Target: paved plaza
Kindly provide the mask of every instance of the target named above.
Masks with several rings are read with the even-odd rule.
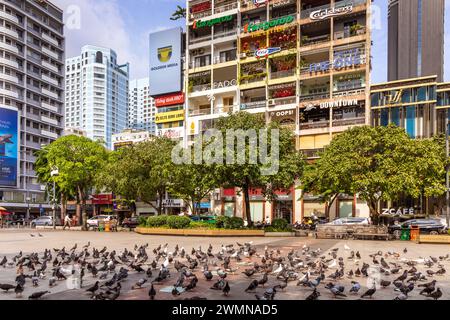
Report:
[[[310,238],[273,238],[269,237],[245,238],[225,238],[146,236],[130,232],[108,233],[67,231],[0,230],[0,259],[6,256],[9,261],[21,251],[25,255],[37,251],[41,258],[45,249],[51,249],[54,260],[56,253],[52,250],[65,247],[68,252],[76,243],[80,252],[82,246],[90,242],[89,250],[95,248],[99,250],[106,246],[108,251],[115,250],[119,256],[125,249],[133,251],[136,246],[148,244],[146,251],[150,257],[143,267],[146,271],[154,256],[153,249],[161,245],[168,244],[168,252],[172,252],[177,244],[185,249],[187,254],[191,254],[192,247],[206,252],[210,243],[213,248],[212,253],[217,254],[223,245],[233,245],[238,248],[237,241],[241,244],[251,241],[257,252],[251,259],[243,256],[240,262],[231,259],[231,269],[226,278],[231,288],[229,296],[225,297],[221,291],[209,289],[216,281],[217,275],[210,281],[206,281],[200,264],[194,271],[200,281],[192,291],[183,293],[179,296],[173,297],[171,293],[160,292],[161,289],[173,286],[179,276],[172,263],[169,267],[171,277],[155,287],[157,293],[155,299],[182,299],[194,297],[203,297],[211,299],[255,300],[255,294],[262,296],[266,289],[282,283],[274,274],[269,274],[268,282],[250,293],[243,292],[251,282],[262,278],[263,272],[255,273],[251,278],[241,273],[255,262],[261,263],[261,258],[256,255],[263,255],[266,245],[269,251],[274,250],[274,256],[285,257],[293,249],[298,255],[298,261],[304,261],[303,249],[306,247],[319,253],[312,261],[322,258],[329,265],[333,265],[332,251],[337,249],[337,259],[342,256],[346,275],[336,281],[327,277],[340,268],[331,267],[325,271],[326,279],[317,287],[321,295],[318,300],[334,299],[333,295],[324,285],[330,282],[344,286],[347,297],[342,299],[360,299],[361,294],[368,290],[367,277],[349,277],[346,273],[362,267],[363,263],[376,267],[373,257],[368,256],[381,251],[387,262],[401,265],[400,273],[379,276],[379,280],[393,280],[399,277],[404,270],[409,270],[413,267],[426,276],[426,280],[420,280],[415,283],[415,289],[407,295],[409,300],[422,299],[430,299],[420,295],[419,284],[437,280],[437,285],[443,292],[442,299],[450,299],[450,259],[446,255],[450,254],[450,247],[446,245],[416,244],[412,242],[396,241],[392,242],[377,241],[322,240]],[[9,293],[0,292],[0,299],[10,300],[25,299],[33,292],[49,290],[51,292],[42,299],[67,300],[89,300],[92,296],[84,290],[93,285],[98,278],[93,278],[90,273],[86,272],[82,289],[71,289],[71,284],[65,281],[58,281],[56,286],[49,288],[47,279],[51,274],[51,260],[46,273],[46,278],[39,280],[39,286],[33,288],[28,278],[22,298],[17,298],[13,288]],[[129,272],[128,278],[121,282],[122,288],[119,300],[132,300],[147,299],[151,280],[156,277],[158,270],[153,270],[153,275],[141,289],[131,289],[139,279],[145,278],[145,273]],[[312,293],[312,289],[301,285],[295,281],[288,281],[288,286],[282,290],[277,290],[275,300],[302,300]],[[17,266],[10,264],[0,269],[0,284],[14,284]],[[391,300],[399,295],[392,284],[386,288],[379,288],[373,296],[374,300]],[[352,280],[361,283],[361,290],[358,295],[349,293]],[[429,276],[425,270],[438,271],[441,267],[448,271],[442,275]],[[360,252],[362,258],[358,261],[348,259],[351,251]],[[423,264],[423,260],[431,257],[438,259],[430,268]],[[24,273],[32,276],[33,272],[24,267]],[[99,282],[103,283],[113,277],[112,271],[106,279]],[[298,277],[303,276],[307,269],[301,269]],[[186,263],[185,259],[176,256],[174,259]],[[215,261],[217,268],[221,266],[222,261]],[[117,269],[128,266],[118,264]],[[376,256],[375,260],[380,260],[381,256]],[[318,276],[311,276],[311,281]],[[214,272],[214,267],[209,268]]]

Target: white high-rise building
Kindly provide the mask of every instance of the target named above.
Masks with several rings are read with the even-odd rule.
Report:
[[[107,147],[111,149],[111,136],[122,131],[127,125],[128,88],[129,82],[129,63],[118,65],[117,54],[111,49],[88,45],[82,48],[81,55],[66,60],[66,97],[65,104],[66,128],[75,128],[83,130],[88,138],[104,141]]]
[[[149,131],[152,135],[156,133],[155,117],[156,109],[154,99],[149,94],[149,78],[130,80],[129,92],[128,121],[128,127],[132,129]]]

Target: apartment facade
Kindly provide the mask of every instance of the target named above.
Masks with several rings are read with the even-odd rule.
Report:
[[[450,107],[450,83],[443,83],[438,81],[438,75],[424,77],[404,79],[385,83],[375,84],[371,86],[371,125],[376,126],[386,126],[392,123],[401,128],[404,128],[410,137],[415,139],[428,138],[438,135],[445,135],[446,127],[450,115],[449,111]],[[429,198],[423,197],[416,199],[400,195],[398,199],[394,201],[381,201],[380,206],[381,210],[392,210],[396,212],[399,210],[407,210],[417,215],[421,214],[432,213],[439,215],[443,214],[445,201],[445,197],[437,198]]]
[[[149,79],[147,78],[130,81],[129,90],[129,102],[127,116],[127,124],[128,128],[138,130],[144,130],[154,135],[156,134],[155,116],[156,112],[155,101],[149,94]]]
[[[89,139],[104,141],[108,148],[112,147],[111,138],[113,134],[118,133],[127,127],[127,116],[129,85],[129,63],[119,64],[116,53],[112,49],[89,45],[82,47],[80,56],[66,59],[65,90],[66,88],[65,109],[66,128],[74,128],[84,130]]]
[[[267,121],[276,121],[292,130],[296,138],[296,146],[312,161],[317,157],[317,153],[330,143],[332,137],[350,127],[369,124],[370,111],[369,102],[370,58],[370,1],[364,0],[341,1],[323,0],[243,0],[239,1],[221,0],[208,1],[196,0],[187,2],[186,75],[186,134],[188,143],[192,142],[196,135],[214,126],[215,120],[229,112],[245,111],[264,115]],[[256,188],[251,191],[251,213],[254,221],[283,217],[292,222],[299,221],[304,217],[313,214],[320,216],[326,215],[325,205],[313,195],[306,195],[299,201],[302,194],[293,184],[291,190],[280,191],[277,201],[270,203],[265,200],[260,189]],[[217,190],[212,197],[213,211],[229,215],[243,216],[243,200],[236,188],[225,190]],[[353,197],[343,197],[337,200],[330,213],[331,218],[368,214],[365,205]]]
[[[45,195],[46,186],[38,183],[34,166],[36,159],[34,152],[40,149],[42,145],[48,145],[62,135],[64,126],[64,80],[65,40],[63,30],[63,11],[48,1],[28,0],[1,0],[0,5],[0,105],[13,110],[17,110],[19,115],[18,136],[18,162],[17,185],[6,188],[0,187],[0,204],[9,211],[31,217],[52,209]]]
[[[437,75],[437,80],[443,82],[444,66],[444,31],[445,0],[390,0],[388,10],[388,81],[391,81]]]

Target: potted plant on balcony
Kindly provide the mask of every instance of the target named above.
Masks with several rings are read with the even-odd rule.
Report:
[[[359,24],[352,25],[350,28],[350,34],[353,36],[362,34],[361,33],[360,29],[361,31],[363,28],[363,26],[362,25],[358,23]]]

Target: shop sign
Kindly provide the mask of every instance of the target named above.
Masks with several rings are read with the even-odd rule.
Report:
[[[201,20],[195,20],[193,23],[193,29],[196,29],[206,27],[210,27],[214,25],[232,21],[233,19],[233,15],[230,15],[222,17],[203,21]]]
[[[163,123],[180,121],[184,120],[184,110],[182,109],[183,110],[171,111],[172,112],[157,113],[155,117],[155,123]]]
[[[207,10],[211,9],[211,2],[207,1],[209,2],[204,2],[197,4],[196,4],[191,7],[191,12],[194,13],[202,12]]]
[[[278,120],[280,120],[288,118],[294,119],[295,122],[296,114],[296,109],[291,109],[289,110],[277,111],[273,111],[269,112],[270,119],[273,121]]]
[[[295,17],[293,16],[286,16],[288,17],[284,17],[271,20],[268,22],[246,24],[244,27],[244,32],[249,33],[261,30],[266,31],[272,28],[273,28],[287,24],[288,24],[294,21]]]
[[[195,135],[199,134],[199,121],[196,119],[189,118],[188,127],[188,135]]]
[[[383,209],[382,210],[382,215],[414,215],[415,213],[415,209],[413,208],[385,208]]]
[[[329,8],[325,9],[322,9],[311,12],[310,17],[311,20],[324,20],[333,17],[347,14],[352,12],[353,10],[353,6],[354,5],[350,4],[345,6],[336,8],[336,7]]]
[[[334,61],[325,61],[317,63],[310,64],[310,73],[316,72],[327,71],[331,69],[341,69],[347,67],[351,67],[356,66],[362,64],[362,61],[359,49],[355,49],[351,50],[335,53],[336,57],[335,57]]]
[[[184,207],[184,201],[181,199],[164,199],[162,202],[162,206],[164,207],[175,208],[179,208]],[[158,203],[157,201],[158,205],[159,205],[159,200]]]
[[[103,205],[105,205],[112,204],[112,200],[113,200],[112,194],[101,194],[97,195],[93,195],[92,198],[92,204]]]
[[[159,97],[155,98],[155,106],[157,107],[161,107],[173,105],[182,104],[184,103],[184,94],[182,93],[174,93],[176,94],[172,94]]]
[[[395,91],[395,93],[394,94],[390,94],[385,96],[386,105],[391,105],[400,103],[403,92],[403,89],[402,89]]]
[[[176,127],[178,128],[173,128],[161,129],[158,131],[158,135],[164,137],[171,139],[178,139],[183,137],[184,127]]]
[[[279,47],[270,47],[268,48],[260,49],[255,52],[255,54],[256,58],[260,59],[261,58],[266,58],[270,55],[281,51],[281,48]]]
[[[303,106],[305,107],[304,111],[309,111],[313,110],[317,107],[320,107],[320,109],[338,108],[352,106],[358,106],[359,104],[357,99],[341,99],[339,100],[319,103],[313,104],[315,103],[308,103]]]
[[[293,1],[289,0],[282,0],[277,2],[276,2],[272,4],[272,7],[275,8],[287,5],[293,3]]]
[[[216,89],[226,88],[228,87],[237,86],[237,81],[236,79],[232,79],[230,80],[218,81],[213,83],[213,88]]]

